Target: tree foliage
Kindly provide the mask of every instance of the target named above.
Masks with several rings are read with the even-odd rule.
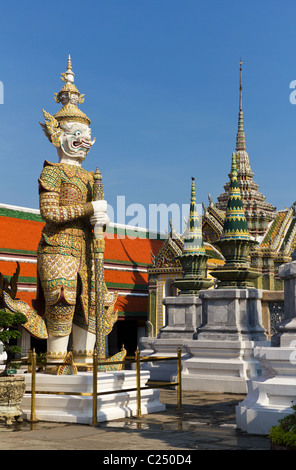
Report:
[[[21,337],[21,333],[18,329],[19,325],[25,324],[28,321],[26,316],[19,312],[14,314],[6,312],[5,310],[0,310],[0,340],[3,344],[3,348],[7,355],[7,357],[4,371],[0,375],[4,376],[8,375],[7,372],[11,365],[12,360],[14,359],[15,355],[21,353],[21,348],[15,344],[17,339]]]

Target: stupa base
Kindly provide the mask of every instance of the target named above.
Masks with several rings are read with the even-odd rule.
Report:
[[[218,269],[211,272],[211,274],[220,281],[217,288],[220,289],[237,289],[254,288],[255,284],[255,280],[260,276],[259,272],[250,268],[231,268],[223,267],[222,269]]]
[[[205,278],[195,279],[187,279],[183,278],[185,279],[179,279],[174,282],[174,286],[180,290],[179,295],[182,296],[191,296],[198,295],[198,293],[202,290],[208,289],[209,288],[213,286],[213,281],[209,279]]]

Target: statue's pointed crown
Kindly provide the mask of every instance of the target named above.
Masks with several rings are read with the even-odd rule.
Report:
[[[60,123],[65,122],[81,122],[85,124],[89,125],[91,121],[77,106],[77,104],[82,104],[84,101],[84,94],[80,94],[80,93],[74,84],[74,73],[72,69],[72,64],[70,55],[69,54],[67,65],[67,71],[61,74],[61,80],[66,83],[62,88],[59,93],[55,93],[55,101],[63,105],[61,109],[54,116],[56,120]]]
[[[55,93],[55,101],[62,104],[62,108],[53,116],[44,110],[43,111],[45,122],[40,124],[46,136],[55,147],[60,147],[61,126],[63,123],[74,122],[80,122],[84,124],[89,125],[91,121],[77,106],[77,102],[80,104],[84,102],[84,95],[80,94],[80,93],[74,84],[74,73],[72,70],[71,58],[69,54],[66,72],[61,74],[61,78],[65,83],[65,84],[59,93]]]

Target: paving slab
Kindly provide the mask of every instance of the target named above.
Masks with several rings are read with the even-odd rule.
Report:
[[[166,404],[166,411],[137,417],[119,419],[94,426],[64,423],[54,423],[44,422],[30,423],[26,421],[7,426],[4,421],[0,421],[0,450],[34,450],[85,451],[90,450],[103,452],[102,457],[110,455],[110,451],[114,452],[133,451],[185,452],[184,455],[197,450],[270,450],[270,440],[265,436],[255,436],[244,433],[236,429],[235,416],[235,406],[244,399],[246,395],[239,395],[199,392],[182,392],[182,410],[177,410],[177,392],[173,390],[161,390],[160,401]]]

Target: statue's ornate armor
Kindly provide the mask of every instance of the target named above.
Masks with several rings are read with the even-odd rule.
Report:
[[[28,321],[24,326],[33,336],[47,340],[47,360],[64,361],[62,365],[47,368],[50,374],[77,374],[77,368],[73,363],[73,357],[86,364],[92,360],[94,348],[100,358],[105,358],[106,352],[105,338],[111,331],[119,315],[115,307],[118,294],[109,292],[104,279],[104,233],[110,222],[107,212],[107,203],[104,199],[101,175],[97,167],[96,172],[89,172],[80,167],[95,140],[91,139],[90,119],[77,107],[77,103],[83,103],[84,99],[74,84],[74,76],[70,56],[68,57],[67,71],[60,76],[65,84],[59,93],[55,93],[55,101],[62,104],[62,108],[53,116],[43,110],[45,122],[40,124],[48,140],[56,147],[60,163],[50,163],[46,161],[39,180],[40,213],[45,223],[37,252],[38,291],[34,309],[22,301],[11,298],[8,294],[4,293],[6,308],[13,313],[20,311],[27,315]],[[124,349],[112,357],[107,362],[120,361],[126,356]],[[105,370],[117,370],[121,368],[121,364],[107,365]],[[71,330],[73,355],[68,350]]]
[[[93,212],[91,201],[93,188],[93,172],[89,172],[79,167],[62,163],[53,164],[46,161],[39,180],[40,204],[40,213],[46,224],[43,230],[37,253],[38,267],[38,273],[45,300],[45,316],[48,332],[54,336],[64,336],[70,334],[73,323],[94,333],[95,329],[95,304],[92,236],[92,228],[89,219]]]

